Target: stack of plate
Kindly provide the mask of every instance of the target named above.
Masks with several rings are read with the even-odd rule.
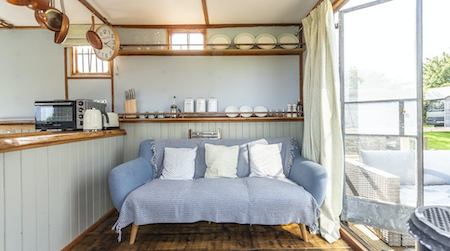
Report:
[[[254,44],[256,43],[256,39],[255,38],[252,34],[248,33],[239,33],[234,39],[234,44],[250,44],[248,45],[236,45],[237,48],[242,49],[249,49],[253,48]]]
[[[220,44],[218,45],[213,45],[212,48],[218,50],[223,50],[228,48],[231,43],[231,38],[226,35],[222,34],[218,34],[213,36],[209,39],[208,45],[209,44]]]
[[[256,42],[259,48],[264,49],[271,49],[275,48],[277,41],[277,40],[273,35],[269,34],[261,34],[256,37]],[[270,44],[268,45],[263,45],[265,44]]]
[[[282,48],[287,49],[293,49],[298,47],[299,40],[295,35],[288,33],[286,33],[279,36],[278,37],[278,43],[282,44],[287,43],[297,43],[297,45],[281,45]]]

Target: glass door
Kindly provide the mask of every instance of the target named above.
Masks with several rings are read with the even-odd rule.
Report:
[[[407,234],[406,223],[416,206],[422,203],[422,192],[416,187],[420,187],[422,160],[422,133],[421,108],[422,101],[421,80],[421,47],[415,45],[421,41],[416,24],[416,1],[406,0],[379,0],[342,10],[339,14],[339,35],[342,113],[342,123],[345,147],[345,187],[344,206],[342,221],[352,222],[374,227],[375,231],[385,231],[378,236],[391,232],[397,234]]]

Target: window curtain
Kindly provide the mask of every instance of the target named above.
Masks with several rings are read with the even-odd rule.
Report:
[[[303,96],[304,100],[304,131],[302,149],[302,156],[320,164],[324,166],[328,173],[328,180],[325,200],[321,208],[321,214],[319,218],[321,236],[330,243],[340,238],[340,221],[339,217],[342,211],[343,189],[343,145],[340,116],[338,62],[332,6],[329,0],[324,0],[317,8],[311,11],[310,15],[302,20],[303,29],[307,52],[304,74]]]

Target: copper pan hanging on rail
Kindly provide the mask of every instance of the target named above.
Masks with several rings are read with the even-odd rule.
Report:
[[[55,8],[55,4],[53,0],[52,0],[46,10],[40,9],[36,9],[35,12],[35,18],[37,22],[40,26],[44,28],[55,32],[60,31],[62,23],[62,12]]]
[[[65,0],[60,0],[62,12],[62,22],[61,26],[60,31],[55,32],[54,42],[58,44],[60,44],[64,42],[67,36],[69,29],[69,20],[68,16],[65,14],[64,1]]]
[[[42,10],[35,10],[35,18],[38,24],[42,27],[50,30],[56,32],[60,31],[63,21],[63,13],[60,11],[54,8],[51,7],[44,11]]]
[[[90,30],[88,30],[86,34],[86,38],[89,44],[94,48],[100,50],[103,48],[103,45],[101,40],[98,34],[94,31],[95,25],[94,21],[94,17],[92,14],[92,24],[90,28]]]

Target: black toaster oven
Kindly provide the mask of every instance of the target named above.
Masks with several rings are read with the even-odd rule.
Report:
[[[69,130],[76,130],[76,100],[53,100],[51,101],[35,101],[35,128],[42,130],[60,129],[64,131]]]

